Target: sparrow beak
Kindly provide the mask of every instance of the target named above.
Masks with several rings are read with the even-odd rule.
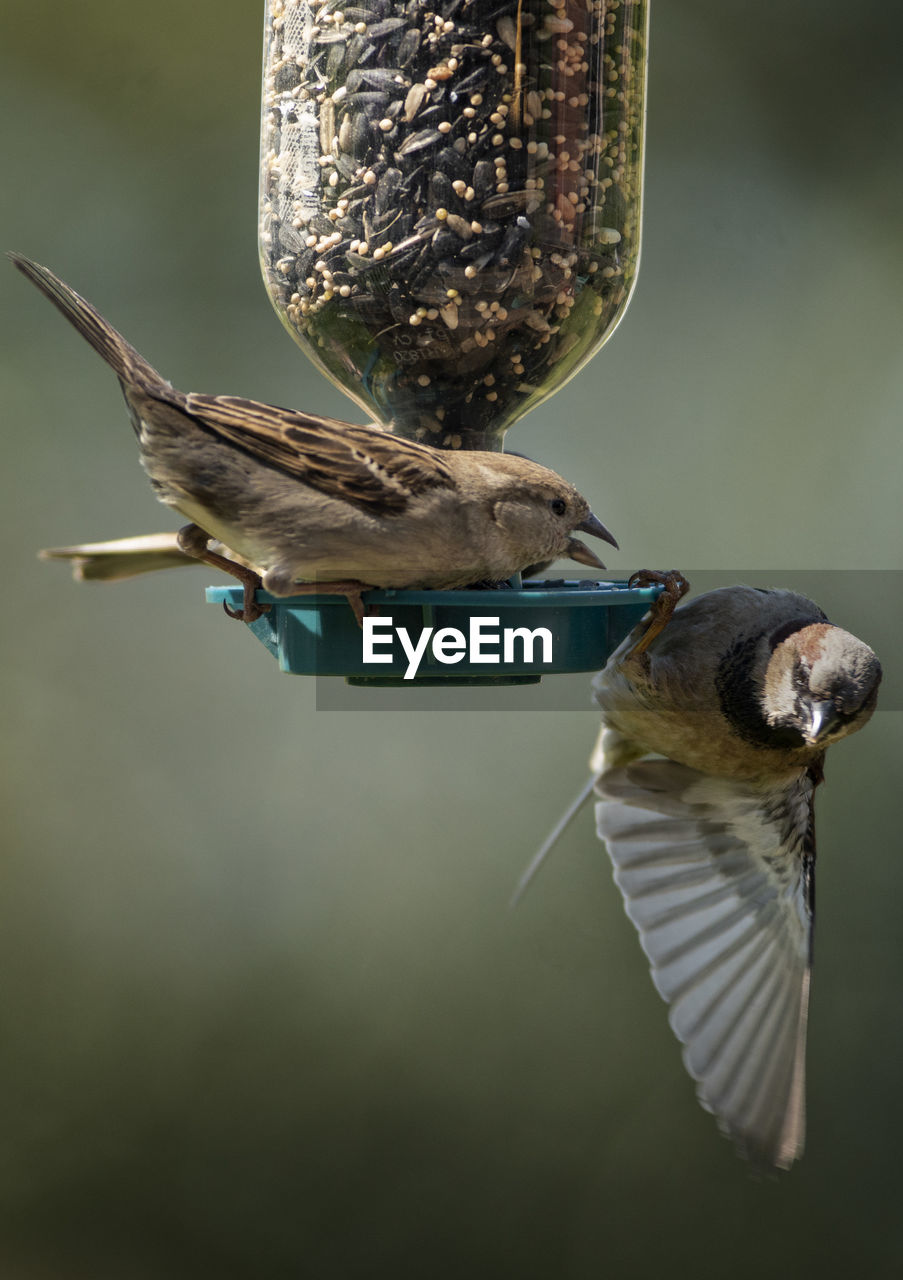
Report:
[[[576,526],[577,530],[591,534],[602,539],[612,545],[615,549],[619,549],[619,545],[611,533],[594,514],[590,513],[582,523]],[[577,542],[577,546],[583,545]],[[573,558],[578,559],[575,555]]]
[[[570,538],[566,547],[566,553],[571,558],[590,567],[605,570],[606,566],[586,545],[576,538]],[[578,527],[585,528],[586,521],[584,525]]]
[[[830,700],[813,701],[809,706],[810,718],[803,735],[806,742],[811,745],[817,745],[826,739],[837,725],[838,717],[834,703]]]

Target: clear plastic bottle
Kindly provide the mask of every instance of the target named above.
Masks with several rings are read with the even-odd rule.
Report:
[[[607,340],[626,308],[638,267],[645,107],[647,0],[283,0],[268,0],[265,31],[260,218],[261,261],[268,290],[282,321],[320,368],[368,412],[400,434],[445,447],[500,448],[504,430],[566,382]]]

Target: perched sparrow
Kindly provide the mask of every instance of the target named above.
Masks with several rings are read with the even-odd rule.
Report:
[[[793,592],[737,586],[709,592],[680,608],[647,645],[645,619],[618,648],[593,684],[604,722],[592,760],[598,832],[608,847],[628,914],[638,929],[657,989],[670,1006],[670,1020],[703,1104],[747,1157],[760,1164],[786,1168],[802,1153],[804,1139],[804,1059],[813,934],[815,841],[813,799],[828,745],[863,727],[874,712],[882,668],[870,647],[829,622],[815,603]]]
[[[233,397],[184,394],[174,389],[82,298],[47,269],[14,254],[13,263],[56,305],[119,376],[144,464],[158,498],[193,521],[179,536],[182,550],[232,573],[245,583],[245,619],[257,615],[251,596],[260,578],[207,549],[212,536],[262,571],[262,586],[276,596],[290,596],[304,590],[339,591],[358,603],[363,586],[458,588],[480,581],[504,580],[528,564],[564,555],[597,568],[602,563],[574,534],[578,529],[617,544],[579,493],[556,473],[526,459],[499,453],[442,451],[372,428],[356,426]]]
[[[43,560],[63,560],[71,563],[75,581],[122,581],[141,575],[166,569],[190,566],[199,567],[203,562],[183,551],[176,531],[44,549],[37,554]],[[256,571],[258,567],[245,560],[216,540],[211,539],[207,549]],[[551,561],[525,567],[522,571],[524,578],[532,577],[544,571]],[[510,456],[524,456],[508,450]]]

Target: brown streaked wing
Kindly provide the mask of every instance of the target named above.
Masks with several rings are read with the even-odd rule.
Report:
[[[704,775],[671,760],[649,757],[605,771],[596,781],[598,831],[608,847],[627,912],[637,928],[659,992],[670,1005],[670,1024],[684,1047],[684,1059],[703,1104],[748,1157],[757,1163],[788,1168],[802,1153],[805,1127],[804,1063],[813,930],[814,882],[813,778],[806,775],[767,791],[736,780]]]
[[[455,488],[454,476],[443,459],[431,449],[386,432],[239,398],[193,394],[185,397],[185,410],[201,425],[259,461],[270,465],[327,495],[376,515],[403,513],[411,497],[434,488]]]

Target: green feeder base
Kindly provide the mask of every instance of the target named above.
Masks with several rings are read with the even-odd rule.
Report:
[[[361,630],[345,597],[329,595],[279,598],[258,590],[256,602],[273,606],[249,627],[277,660],[283,671],[295,674],[345,677],[350,685],[391,686],[513,685],[538,683],[545,674],[597,671],[648,609],[662,588],[629,588],[626,582],[538,580],[524,583],[521,589],[442,591],[373,590],[363,596],[368,615]],[[206,601],[241,609],[244,589],[237,587],[209,587]]]

